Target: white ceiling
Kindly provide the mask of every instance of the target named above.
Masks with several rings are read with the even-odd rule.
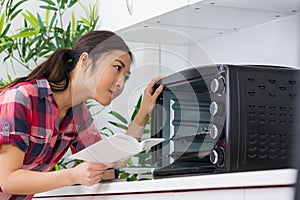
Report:
[[[200,2],[154,18],[133,26],[121,31],[122,36],[127,40],[132,41],[139,41],[155,43],[184,44],[188,43],[192,40],[202,41],[217,37],[247,28],[280,19],[300,12],[300,0],[205,0]]]

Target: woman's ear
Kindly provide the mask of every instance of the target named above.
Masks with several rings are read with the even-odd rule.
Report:
[[[89,62],[88,64],[89,60],[89,56],[87,52],[84,52],[80,55],[79,60],[80,65],[84,71],[87,70],[88,66]]]

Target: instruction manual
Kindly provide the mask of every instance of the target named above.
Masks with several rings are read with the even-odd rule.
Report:
[[[145,150],[148,150],[152,147],[164,141],[164,138],[152,138],[146,139],[140,142],[139,142],[133,137],[129,135],[125,134],[118,134],[105,138],[98,142],[97,142],[74,154],[69,157],[71,159],[75,159],[82,160],[90,162],[99,163],[111,163],[128,159],[133,156]]]

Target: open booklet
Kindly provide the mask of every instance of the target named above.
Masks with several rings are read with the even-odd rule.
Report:
[[[141,142],[139,142],[133,137],[129,135],[123,134],[117,134],[110,137],[104,138],[100,141],[74,154],[69,157],[71,159],[75,159],[98,163],[111,163],[128,159],[133,156],[145,150],[148,150],[152,147],[164,141],[164,138],[152,138],[146,139]]]

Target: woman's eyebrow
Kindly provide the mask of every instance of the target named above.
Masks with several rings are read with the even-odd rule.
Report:
[[[125,64],[120,60],[118,59],[114,60],[120,62],[123,68],[125,68]]]

